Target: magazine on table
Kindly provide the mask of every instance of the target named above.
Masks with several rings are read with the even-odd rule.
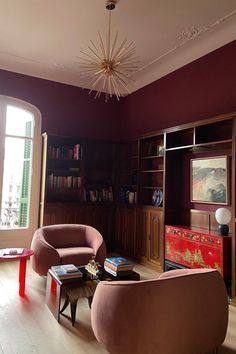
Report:
[[[0,250],[1,255],[5,256],[8,255],[22,255],[24,251],[24,248],[7,248]]]
[[[62,265],[52,266],[51,269],[54,274],[60,279],[80,278],[84,275],[83,274],[75,265],[71,264],[66,264],[68,265]]]

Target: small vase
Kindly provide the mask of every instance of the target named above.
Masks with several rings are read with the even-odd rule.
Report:
[[[229,229],[228,225],[224,224],[222,224],[218,226],[218,229],[221,236],[228,236]]]

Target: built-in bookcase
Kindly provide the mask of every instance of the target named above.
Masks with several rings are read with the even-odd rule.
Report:
[[[195,203],[191,202],[190,188],[191,184],[191,159],[221,156],[227,156],[229,183],[228,191],[229,195],[227,207],[232,211],[232,221],[230,227],[232,243],[232,255],[228,260],[232,265],[232,276],[231,283],[232,295],[236,296],[236,253],[235,224],[236,217],[235,210],[236,190],[235,186],[236,154],[236,117],[234,113],[165,129],[145,135],[133,140],[121,141],[106,141],[91,139],[69,138],[43,134],[43,160],[42,179],[40,225],[60,223],[86,223],[97,228],[103,235],[110,250],[117,250],[153,266],[163,268],[164,262],[164,224],[174,225],[178,224],[194,226],[192,214],[198,215],[198,227],[202,226],[204,220],[208,220],[208,214],[214,215],[215,209],[221,206]],[[116,244],[116,249],[111,248]]]
[[[153,198],[154,192],[159,192],[160,198],[161,201],[157,203],[156,206],[161,207],[163,206],[163,201],[161,196],[163,196],[164,176],[164,156],[165,152],[164,139],[164,134],[159,135],[151,136],[140,139],[140,155],[139,182],[139,204],[146,205],[155,205],[154,199]]]
[[[96,140],[84,140],[85,157],[84,162],[85,169],[84,178],[84,184],[87,202],[114,202],[115,198],[116,164],[116,146],[115,142],[110,141]]]
[[[46,202],[61,202],[84,201],[84,172],[83,149],[83,143],[78,139],[74,139],[43,133],[43,166],[42,189],[42,199],[41,203]]]
[[[123,203],[136,204],[137,202],[138,168],[139,170],[139,160],[138,141],[136,140],[125,142],[120,142],[118,148],[118,162],[117,185],[117,201]]]

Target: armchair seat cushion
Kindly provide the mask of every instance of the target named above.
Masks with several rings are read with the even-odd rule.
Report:
[[[67,248],[58,248],[56,249],[59,255],[61,260],[61,264],[70,264],[70,263],[81,266],[87,264],[89,260],[91,260],[95,255],[93,248],[87,247],[69,247]]]

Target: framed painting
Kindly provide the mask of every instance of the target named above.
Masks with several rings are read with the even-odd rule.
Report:
[[[191,202],[205,203],[216,204],[228,204],[228,156],[218,156],[215,157],[191,159]]]

